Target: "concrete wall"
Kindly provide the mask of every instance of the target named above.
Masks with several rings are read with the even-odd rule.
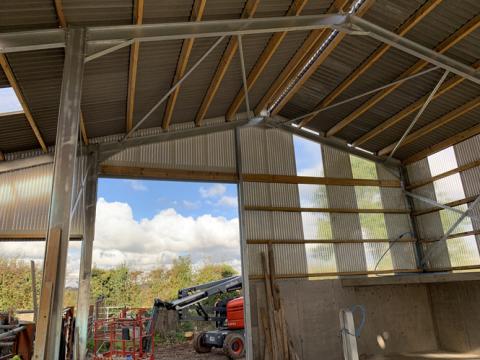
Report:
[[[360,287],[342,287],[340,280],[321,280],[296,279],[279,281],[280,290],[290,334],[298,353],[303,360],[316,359],[342,360],[339,320],[339,310],[357,304],[366,306],[366,322],[358,343],[360,354],[364,356],[385,353],[427,351],[437,349],[437,344],[431,312],[427,285],[403,285]],[[264,346],[261,331],[259,331],[258,312],[264,306],[264,281],[251,281],[252,321],[255,359],[262,359]],[[377,336],[388,332],[385,351],[381,349],[377,342]]]
[[[450,351],[463,352],[476,352],[480,353],[480,281],[469,281],[465,282],[443,283],[429,285],[432,305],[432,311],[434,318],[440,348]]]

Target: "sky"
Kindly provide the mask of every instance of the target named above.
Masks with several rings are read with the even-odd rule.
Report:
[[[19,111],[23,110],[12,88],[11,87],[7,87],[5,88],[0,88],[0,113]]]

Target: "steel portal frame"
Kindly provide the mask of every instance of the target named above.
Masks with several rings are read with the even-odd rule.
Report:
[[[56,149],[54,162],[55,170],[47,244],[44,281],[42,292],[38,327],[39,335],[36,342],[35,359],[57,359],[59,340],[56,336],[61,316],[60,312],[65,274],[66,250],[68,244],[72,201],[73,173],[75,166],[80,110],[81,87],[84,63],[129,45],[134,41],[155,41],[209,37],[239,36],[253,34],[308,30],[330,28],[358,35],[369,36],[471,81],[480,84],[480,76],[475,69],[386,30],[354,15],[334,14],[326,15],[230,20],[160,24],[96,27],[42,30],[0,34],[0,53],[48,49],[66,47],[66,52]],[[123,141],[94,145],[99,162],[128,147],[231,129],[247,124],[251,114],[247,113],[234,122],[144,136],[135,134],[131,131]],[[267,126],[276,127],[375,161],[384,161],[379,157],[358,150],[339,140],[325,137],[321,134],[312,134],[268,118]],[[91,241],[93,237],[91,221],[96,214],[87,208],[87,220],[89,224],[86,229],[82,253],[84,278],[88,281],[91,262]],[[85,299],[79,299],[80,317],[78,346],[85,344],[84,306]],[[238,134],[237,129],[237,170],[241,175],[241,158],[239,153]],[[88,182],[91,190],[96,183],[95,174],[90,174]],[[23,165],[30,166],[36,161],[26,160]],[[51,157],[45,157],[38,161],[51,162]],[[0,171],[12,170],[7,163]],[[87,197],[93,196],[87,188]],[[55,258],[53,251],[60,255]],[[399,165],[393,160],[394,167]],[[248,103],[248,92],[245,99]]]

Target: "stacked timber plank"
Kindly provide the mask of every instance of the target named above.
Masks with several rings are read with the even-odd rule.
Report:
[[[280,298],[280,292],[275,280],[275,267],[272,244],[269,244],[267,254],[263,253],[261,254],[265,285],[266,307],[260,309],[260,319],[261,328],[264,334],[265,339],[264,360],[300,360],[300,359],[294,348],[289,336],[284,310]]]

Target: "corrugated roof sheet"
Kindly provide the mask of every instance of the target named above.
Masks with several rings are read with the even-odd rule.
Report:
[[[97,137],[125,132],[129,60],[129,49],[125,48],[86,64],[82,108],[89,137]],[[64,53],[61,49],[7,55],[37,124],[48,145],[54,144]],[[346,36],[330,56],[283,109],[281,114],[290,118],[310,112],[318,103],[347,77],[379,46],[379,42],[365,36]],[[141,43],[140,48],[134,120],[135,124],[171,87],[181,47],[182,41]],[[430,91],[438,80],[441,70],[407,82],[341,131],[338,136],[351,142],[364,134]],[[480,3],[475,0],[463,0],[460,7],[456,0],[445,0],[409,32],[405,37],[432,48],[453,33],[480,11]],[[73,25],[100,25],[131,24],[133,20],[133,2],[129,0],[63,0],[63,7],[67,23]],[[57,27],[58,23],[53,0],[5,0],[0,5],[0,31],[11,31]],[[182,85],[173,115],[172,123],[192,122],[227,44],[225,39]],[[392,81],[418,60],[396,49],[391,49],[334,101],[340,101]],[[253,109],[306,38],[307,32],[296,32],[287,35],[264,71],[249,92],[250,102]],[[424,4],[424,0],[384,0],[375,2],[363,17],[393,32]],[[479,87],[465,80],[461,85],[432,102],[415,128],[421,127],[479,94]],[[189,21],[193,0],[167,1],[145,0],[144,23]],[[236,95],[242,88],[240,65],[236,54],[207,113],[207,118],[224,115]],[[29,127],[9,120],[0,125],[0,151],[21,150],[38,146]],[[478,122],[478,117],[472,112],[443,127],[414,143],[400,149],[396,155],[401,158],[421,149],[435,141],[448,137]],[[208,0],[203,20],[240,19],[246,0]],[[448,51],[446,55],[468,64],[478,61],[480,54],[480,30],[476,30]],[[317,130],[326,131],[368,99],[366,97],[322,113],[308,125]],[[252,68],[268,42],[271,34],[244,36],[244,49],[247,72]],[[399,138],[413,116],[412,115],[361,146],[371,151],[377,151]],[[283,16],[291,4],[292,0],[261,0],[255,17]],[[194,45],[187,69],[209,48],[215,39],[197,39]],[[308,1],[302,14],[308,15],[325,13],[333,0]],[[145,128],[160,126],[164,112],[163,105],[141,126]],[[3,73],[0,73],[0,87],[8,85]],[[4,140],[4,134],[12,134],[16,141]],[[246,110],[242,103],[239,112]]]

